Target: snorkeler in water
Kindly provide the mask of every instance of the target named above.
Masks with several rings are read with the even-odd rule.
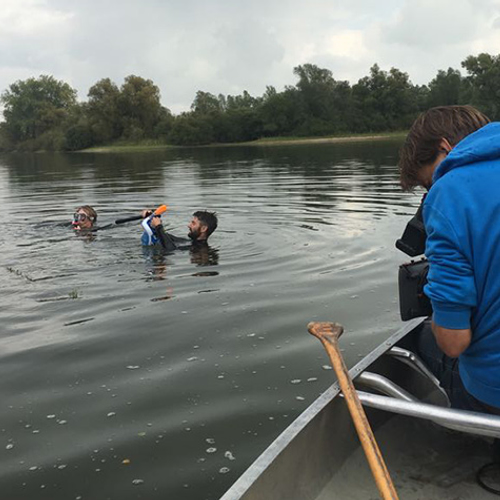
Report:
[[[73,229],[79,231],[83,230],[85,231],[89,231],[93,229],[97,220],[97,213],[94,208],[88,205],[84,205],[77,208],[74,214],[72,224]]]
[[[118,219],[103,226],[96,226],[97,217],[97,213],[95,209],[88,205],[83,205],[75,210],[72,222],[73,229],[77,231],[89,232],[93,232],[111,228],[124,223],[139,220],[143,218],[143,214],[139,215],[130,216],[126,218]],[[154,211],[159,214],[167,209],[165,205],[162,205]]]
[[[167,251],[172,251],[177,249],[188,248],[194,245],[206,245],[209,237],[217,227],[218,221],[215,213],[206,211],[196,211],[188,225],[188,238],[184,238],[173,235],[165,231],[161,220],[161,216],[154,213],[150,210],[144,210],[142,214],[144,218],[142,225],[145,230],[141,239],[142,243],[147,246],[154,245],[158,243]]]

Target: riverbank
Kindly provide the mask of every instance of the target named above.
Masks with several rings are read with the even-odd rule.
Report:
[[[310,144],[341,143],[354,142],[375,141],[393,139],[399,139],[403,140],[407,132],[391,132],[393,133],[373,134],[363,134],[343,136],[310,137],[306,138],[298,137],[287,137],[265,138],[247,142],[231,143],[221,143],[198,146],[179,146],[164,144],[138,143],[134,144],[114,144],[98,147],[94,147],[79,151],[85,153],[120,153],[150,151],[191,147],[209,147],[213,148],[218,147],[225,147],[280,146]]]
[[[268,138],[260,139],[255,141],[233,144],[237,146],[247,146],[249,145],[264,146],[307,144],[337,143],[363,141],[371,141],[393,139],[405,139],[407,132],[393,132],[395,133],[373,134],[364,134],[341,136],[315,137],[302,138],[300,137],[290,137]]]

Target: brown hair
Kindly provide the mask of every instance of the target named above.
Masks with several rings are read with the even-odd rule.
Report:
[[[82,210],[86,213],[89,218],[91,218],[93,223],[95,223],[97,219],[97,213],[92,207],[88,205],[84,205],[77,208],[76,210],[78,213],[78,210]]]
[[[438,156],[441,140],[446,139],[449,143],[453,147],[465,137],[479,129],[490,122],[489,118],[472,106],[456,106],[448,106],[434,107],[423,113],[415,120],[400,151],[399,164],[401,186],[405,190],[410,190],[420,184],[418,177],[421,168],[435,161]]]

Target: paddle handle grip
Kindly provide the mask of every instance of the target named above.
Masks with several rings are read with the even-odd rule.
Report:
[[[155,215],[160,215],[168,210],[166,205],[161,205],[152,213]]]

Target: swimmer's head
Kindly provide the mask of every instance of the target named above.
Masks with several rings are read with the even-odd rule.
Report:
[[[202,211],[198,211],[193,214],[191,221],[188,225],[189,232],[188,235],[193,241],[203,241],[207,240],[209,236],[214,232],[217,227],[218,222],[216,214],[214,212]]]
[[[97,219],[97,213],[91,206],[85,205],[76,209],[73,219],[72,225],[75,230],[87,230],[92,229]]]

